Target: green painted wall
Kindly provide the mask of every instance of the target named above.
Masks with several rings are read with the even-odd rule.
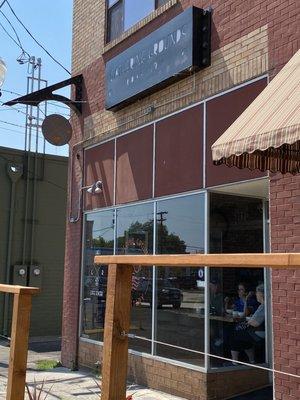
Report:
[[[5,282],[6,269],[8,252],[8,239],[12,183],[7,171],[9,163],[13,163],[23,165],[23,172],[22,176],[15,185],[15,205],[13,209],[14,219],[11,250],[10,275],[10,283],[13,283],[13,265],[23,265],[23,246],[25,215],[25,205],[27,181],[27,165],[29,165],[28,206],[27,225],[27,239],[25,247],[25,265],[37,265],[41,267],[41,276],[35,280],[41,280],[41,294],[33,300],[31,324],[31,336],[55,336],[61,334],[62,297],[64,258],[67,190],[67,172],[68,158],[48,155],[39,155],[36,164],[37,177],[36,184],[36,213],[33,217],[33,197],[35,161],[35,155],[31,154],[28,164],[27,155],[22,151],[0,147],[0,282]],[[4,294],[0,295],[0,335],[4,332],[3,316]],[[32,222],[34,218],[35,231],[32,245]],[[9,315],[11,320],[11,309]]]

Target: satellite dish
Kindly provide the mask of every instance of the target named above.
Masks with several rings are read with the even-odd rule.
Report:
[[[68,143],[72,136],[72,127],[68,119],[60,115],[56,114],[48,115],[44,120],[42,124],[42,132],[46,140],[51,144],[57,146],[62,146]]]

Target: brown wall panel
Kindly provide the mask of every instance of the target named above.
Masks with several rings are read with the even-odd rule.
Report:
[[[156,167],[155,190],[155,196],[160,196],[177,193],[202,188],[203,162],[202,152],[203,142],[203,106],[199,105],[158,122],[156,126]]]
[[[117,139],[117,165],[116,188],[116,204],[126,203],[139,200],[147,199],[152,197],[153,165],[153,125],[151,125],[124,136]]]
[[[84,194],[85,202],[84,200],[85,210],[89,210],[102,207],[110,206],[113,204],[114,178],[114,140],[92,148],[85,151],[85,186],[91,185],[99,180],[103,182],[103,193],[92,195],[88,193]]]
[[[206,115],[207,121],[207,136],[206,159],[206,187],[245,180],[259,177],[266,176],[266,173],[261,173],[258,171],[252,171],[245,169],[241,170],[235,167],[230,168],[224,165],[218,166],[213,165],[211,149],[212,145],[239,116],[250,104],[267,85],[267,79],[265,78],[241,88],[215,98],[207,102],[207,111]]]

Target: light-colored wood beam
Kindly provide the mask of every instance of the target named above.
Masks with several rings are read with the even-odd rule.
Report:
[[[0,284],[0,292],[15,294],[24,294],[37,295],[40,291],[40,289],[38,288],[31,287],[27,287],[15,285]]]
[[[171,255],[129,255],[107,256],[95,256],[94,260],[96,264],[117,264],[150,266],[154,265],[159,266],[188,267],[206,266],[221,267],[233,267],[240,268],[244,267],[251,268],[263,267],[284,268],[294,268],[300,266],[300,253],[267,253],[263,254],[193,254]]]
[[[129,331],[130,327],[131,305],[132,271],[132,266],[126,265],[121,266],[113,264],[108,267],[108,277],[106,303],[105,323],[103,356],[102,371],[102,391],[101,400],[122,400],[126,399],[126,386],[128,358],[128,338],[126,335]]]
[[[32,297],[31,294],[15,294],[14,297],[12,326],[11,331],[11,337],[8,378],[7,387],[7,393],[6,400],[24,400],[25,388],[26,372],[27,364],[28,342],[30,322],[31,302]]]

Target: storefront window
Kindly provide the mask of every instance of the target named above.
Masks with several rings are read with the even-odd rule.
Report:
[[[107,274],[107,266],[93,264],[95,255],[113,254],[114,244],[114,211],[104,211],[93,214],[86,215],[85,222],[85,243],[84,254],[83,275],[82,308],[82,336],[90,339],[103,341],[106,296]]]
[[[153,254],[153,203],[139,205],[122,208],[117,211],[117,254],[129,254],[134,255],[149,254]],[[135,267],[132,280],[132,309],[130,333],[151,340],[152,336],[152,267]],[[143,352],[151,353],[151,342],[135,338],[129,340],[129,348]]]
[[[204,268],[200,266],[197,268],[156,268],[156,319],[155,328],[157,341],[202,352],[204,351]],[[158,202],[156,215],[157,237],[157,254],[187,254],[204,253],[204,231],[205,227],[204,216],[204,194],[198,194],[192,196],[182,197]],[[187,363],[204,366],[204,359],[202,355],[157,343],[155,347],[155,354]]]
[[[132,309],[130,333],[136,336],[129,339],[129,349],[199,366],[205,366],[205,334],[209,353],[216,357],[210,357],[210,368],[217,368],[234,365],[235,360],[256,363],[267,362],[267,345],[265,341],[265,327],[268,323],[267,306],[264,302],[269,296],[265,288],[265,271],[261,268],[210,268],[206,278],[204,266],[194,267],[144,267],[138,266],[134,268],[132,283]],[[153,254],[189,254],[204,253],[206,249],[205,233],[209,226],[208,246],[211,253],[260,253],[264,251],[265,242],[264,203],[258,199],[215,193],[209,193],[209,217],[205,217],[205,193],[200,193],[153,202],[138,204],[87,214],[85,218],[85,226],[82,304],[82,337],[103,342],[106,296],[107,266],[93,264],[95,254],[128,254],[132,255]],[[244,329],[254,320],[259,324],[249,330],[250,334],[245,343]],[[205,284],[209,303],[205,305]],[[205,321],[205,306],[209,317],[206,325]]]
[[[249,363],[265,363],[265,305],[264,298],[269,295],[265,293],[264,278],[264,270],[260,268],[251,269],[247,268],[211,268],[209,288],[210,292],[210,353],[218,357],[211,357],[210,364],[213,368],[236,365],[234,361],[243,361]],[[257,199],[213,193],[210,197],[210,253],[260,253],[264,251],[263,245],[264,241],[263,202]],[[225,360],[223,358],[233,359],[233,362]]]

